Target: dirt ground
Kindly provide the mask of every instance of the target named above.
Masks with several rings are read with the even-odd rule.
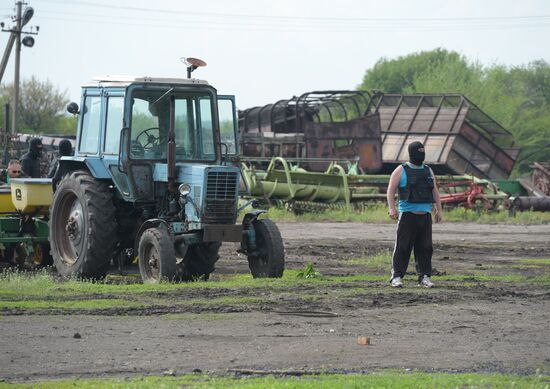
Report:
[[[230,303],[215,307],[184,305],[143,310],[129,308],[67,314],[49,311],[45,314],[13,310],[0,311],[0,379],[10,381],[99,376],[131,376],[137,374],[161,374],[169,369],[176,374],[196,370],[222,372],[232,369],[333,371],[338,372],[366,372],[381,368],[460,372],[550,373],[550,291],[546,283],[513,282],[492,276],[548,276],[549,267],[525,266],[519,260],[527,258],[550,258],[550,226],[521,226],[445,223],[434,226],[435,251],[433,263],[437,274],[467,276],[460,282],[433,276],[436,288],[428,290],[416,287],[414,275],[407,276],[403,290],[392,290],[386,281],[340,282],[327,288],[325,284],[305,283],[286,291],[237,289],[227,292],[233,296],[251,296],[265,298],[265,303],[234,306]],[[309,261],[324,275],[355,275],[369,271],[358,265],[349,265],[348,260],[391,250],[395,231],[394,224],[334,223],[280,223],[280,227],[285,243],[287,269],[301,269]],[[236,254],[232,245],[224,245],[215,274],[247,273],[246,259]],[[174,299],[212,298],[224,295],[224,290],[182,289],[159,296]],[[372,344],[363,347],[357,344],[358,335],[369,336]],[[480,274],[490,278],[480,282]]]

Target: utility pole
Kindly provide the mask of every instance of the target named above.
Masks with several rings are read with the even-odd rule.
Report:
[[[23,1],[17,0],[15,4],[16,6],[16,15],[11,20],[15,22],[15,26],[10,29],[4,29],[5,24],[1,21],[0,26],[3,32],[9,32],[10,36],[0,64],[0,81],[1,81],[14,44],[15,42],[15,62],[14,85],[14,94],[12,124],[11,130],[12,134],[16,134],[18,123],[18,109],[19,95],[20,73],[20,64],[21,44],[31,48],[34,44],[34,39],[31,35],[37,35],[39,30],[39,26],[35,26],[36,32],[33,32],[33,26],[29,32],[21,29],[29,22],[34,13],[33,7],[26,7],[23,12],[23,5],[27,5]],[[22,40],[21,38],[22,33],[26,35]]]
[[[13,135],[17,132],[18,116],[19,89],[20,67],[21,38],[21,32],[22,24],[21,20],[22,6],[22,1],[17,1],[16,4],[16,41],[15,62],[14,85],[14,100],[13,105],[12,126],[11,131]]]

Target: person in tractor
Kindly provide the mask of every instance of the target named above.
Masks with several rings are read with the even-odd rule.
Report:
[[[430,167],[424,164],[425,154],[424,145],[420,142],[412,142],[408,147],[409,161],[397,167],[391,175],[387,191],[387,199],[389,207],[389,216],[393,219],[398,221],[397,233],[392,260],[391,287],[402,287],[411,254],[413,250],[417,267],[419,285],[430,288],[434,286],[430,278],[432,274],[432,256],[433,252],[432,235],[432,210],[434,211],[435,223],[442,222],[442,209],[441,202],[434,173]],[[396,208],[395,199],[396,191],[399,197],[398,208]]]

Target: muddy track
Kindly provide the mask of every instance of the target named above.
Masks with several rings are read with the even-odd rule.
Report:
[[[434,276],[437,287],[428,291],[415,286],[414,274],[407,276],[403,290],[390,289],[387,280],[390,264],[382,263],[375,266],[350,260],[392,251],[395,226],[357,223],[280,224],[284,239],[288,269],[300,269],[310,262],[324,276],[374,275],[373,281],[310,282],[290,287],[279,286],[220,288],[192,288],[144,293],[138,295],[107,293],[67,296],[64,301],[124,299],[135,306],[89,309],[0,309],[0,378],[5,380],[46,379],[80,376],[129,376],[137,374],[159,374],[168,369],[181,373],[199,368],[204,371],[223,372],[231,368],[320,370],[339,372],[364,372],[379,368],[416,369],[427,371],[475,372],[550,373],[550,339],[543,335],[550,331],[550,293],[547,281],[539,280],[550,275],[550,267],[527,264],[522,259],[550,258],[549,226],[515,226],[464,224],[443,224],[434,229],[434,266],[442,276]],[[230,245],[224,245],[213,277],[248,272],[247,261]],[[357,335],[370,336],[372,345],[366,347],[355,344]],[[0,297],[0,301],[25,301],[26,295]],[[125,274],[135,274],[136,268],[124,268]]]

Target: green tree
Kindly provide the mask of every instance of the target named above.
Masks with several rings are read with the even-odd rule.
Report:
[[[68,102],[67,91],[61,91],[49,81],[41,81],[33,76],[29,79],[23,80],[20,85],[18,112],[18,132],[27,132],[39,134],[56,134],[65,117],[65,108]],[[0,95],[6,100],[13,104],[14,88],[13,83],[0,88]]]
[[[379,90],[388,93],[398,93],[407,91],[411,92],[414,91],[417,77],[440,67],[444,65],[464,68],[468,66],[467,60],[456,52],[452,52],[439,48],[431,51],[423,51],[419,53],[415,53],[405,56],[401,56],[395,59],[382,58],[375,64],[373,68],[367,70],[362,83],[362,89],[371,90]]]

